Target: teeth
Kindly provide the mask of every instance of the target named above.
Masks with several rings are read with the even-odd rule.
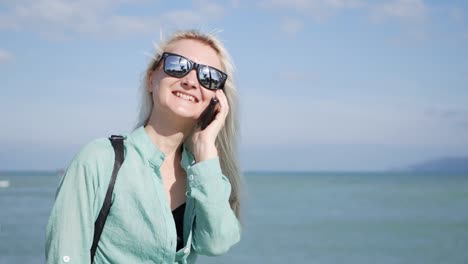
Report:
[[[192,96],[188,95],[178,92],[176,92],[176,96],[189,101],[195,102],[195,98]]]

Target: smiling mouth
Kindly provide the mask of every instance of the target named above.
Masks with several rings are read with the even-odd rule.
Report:
[[[195,103],[199,101],[194,97],[190,95],[189,95],[176,91],[177,92],[173,92],[173,93],[175,96],[187,101],[193,102]]]

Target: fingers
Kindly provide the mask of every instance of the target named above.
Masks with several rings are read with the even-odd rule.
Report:
[[[226,96],[222,90],[216,90],[215,96],[218,100],[217,106],[218,110],[212,122],[203,130],[201,130],[201,127],[197,127],[194,135],[193,140],[194,146],[200,142],[211,142],[214,144],[219,133],[224,126],[229,110],[229,106],[228,101]]]
[[[229,106],[227,98],[223,91],[223,90],[220,89],[216,91],[216,97],[218,98],[220,106],[220,113],[222,114],[223,120],[225,119],[229,111]]]
[[[229,105],[227,99],[227,98],[222,90],[217,90],[214,96],[218,99],[218,103],[216,107],[217,112],[213,120],[208,126],[205,130],[211,131],[212,132],[217,135],[217,133],[221,130],[225,123],[225,121],[229,111]]]

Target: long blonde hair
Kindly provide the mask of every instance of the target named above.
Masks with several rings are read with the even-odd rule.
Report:
[[[229,105],[229,112],[226,118],[225,123],[218,135],[215,143],[217,148],[223,174],[229,179],[231,186],[231,192],[229,201],[232,209],[238,218],[240,218],[240,200],[241,174],[237,158],[238,116],[238,94],[233,79],[234,67],[230,55],[222,43],[214,35],[194,30],[187,30],[185,31],[179,31],[175,33],[169,38],[161,42],[156,48],[157,50],[147,68],[140,88],[141,96],[141,106],[136,127],[138,127],[146,125],[153,109],[153,102],[147,86],[150,77],[153,71],[154,64],[158,62],[163,52],[167,50],[171,45],[180,40],[193,40],[198,41],[210,47],[217,52],[223,67],[223,71],[229,76],[224,86],[223,90],[227,98]],[[184,143],[192,151],[191,134]]]

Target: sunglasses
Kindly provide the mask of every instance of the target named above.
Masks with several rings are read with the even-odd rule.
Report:
[[[193,61],[180,55],[172,53],[164,52],[161,56],[160,60],[155,64],[152,70],[154,70],[158,67],[162,60],[164,61],[163,68],[164,72],[170,76],[178,78],[181,78],[187,75],[193,69],[197,69],[197,78],[200,84],[204,87],[210,90],[215,90],[222,89],[228,76],[223,72],[213,67],[201,64],[196,63]]]

